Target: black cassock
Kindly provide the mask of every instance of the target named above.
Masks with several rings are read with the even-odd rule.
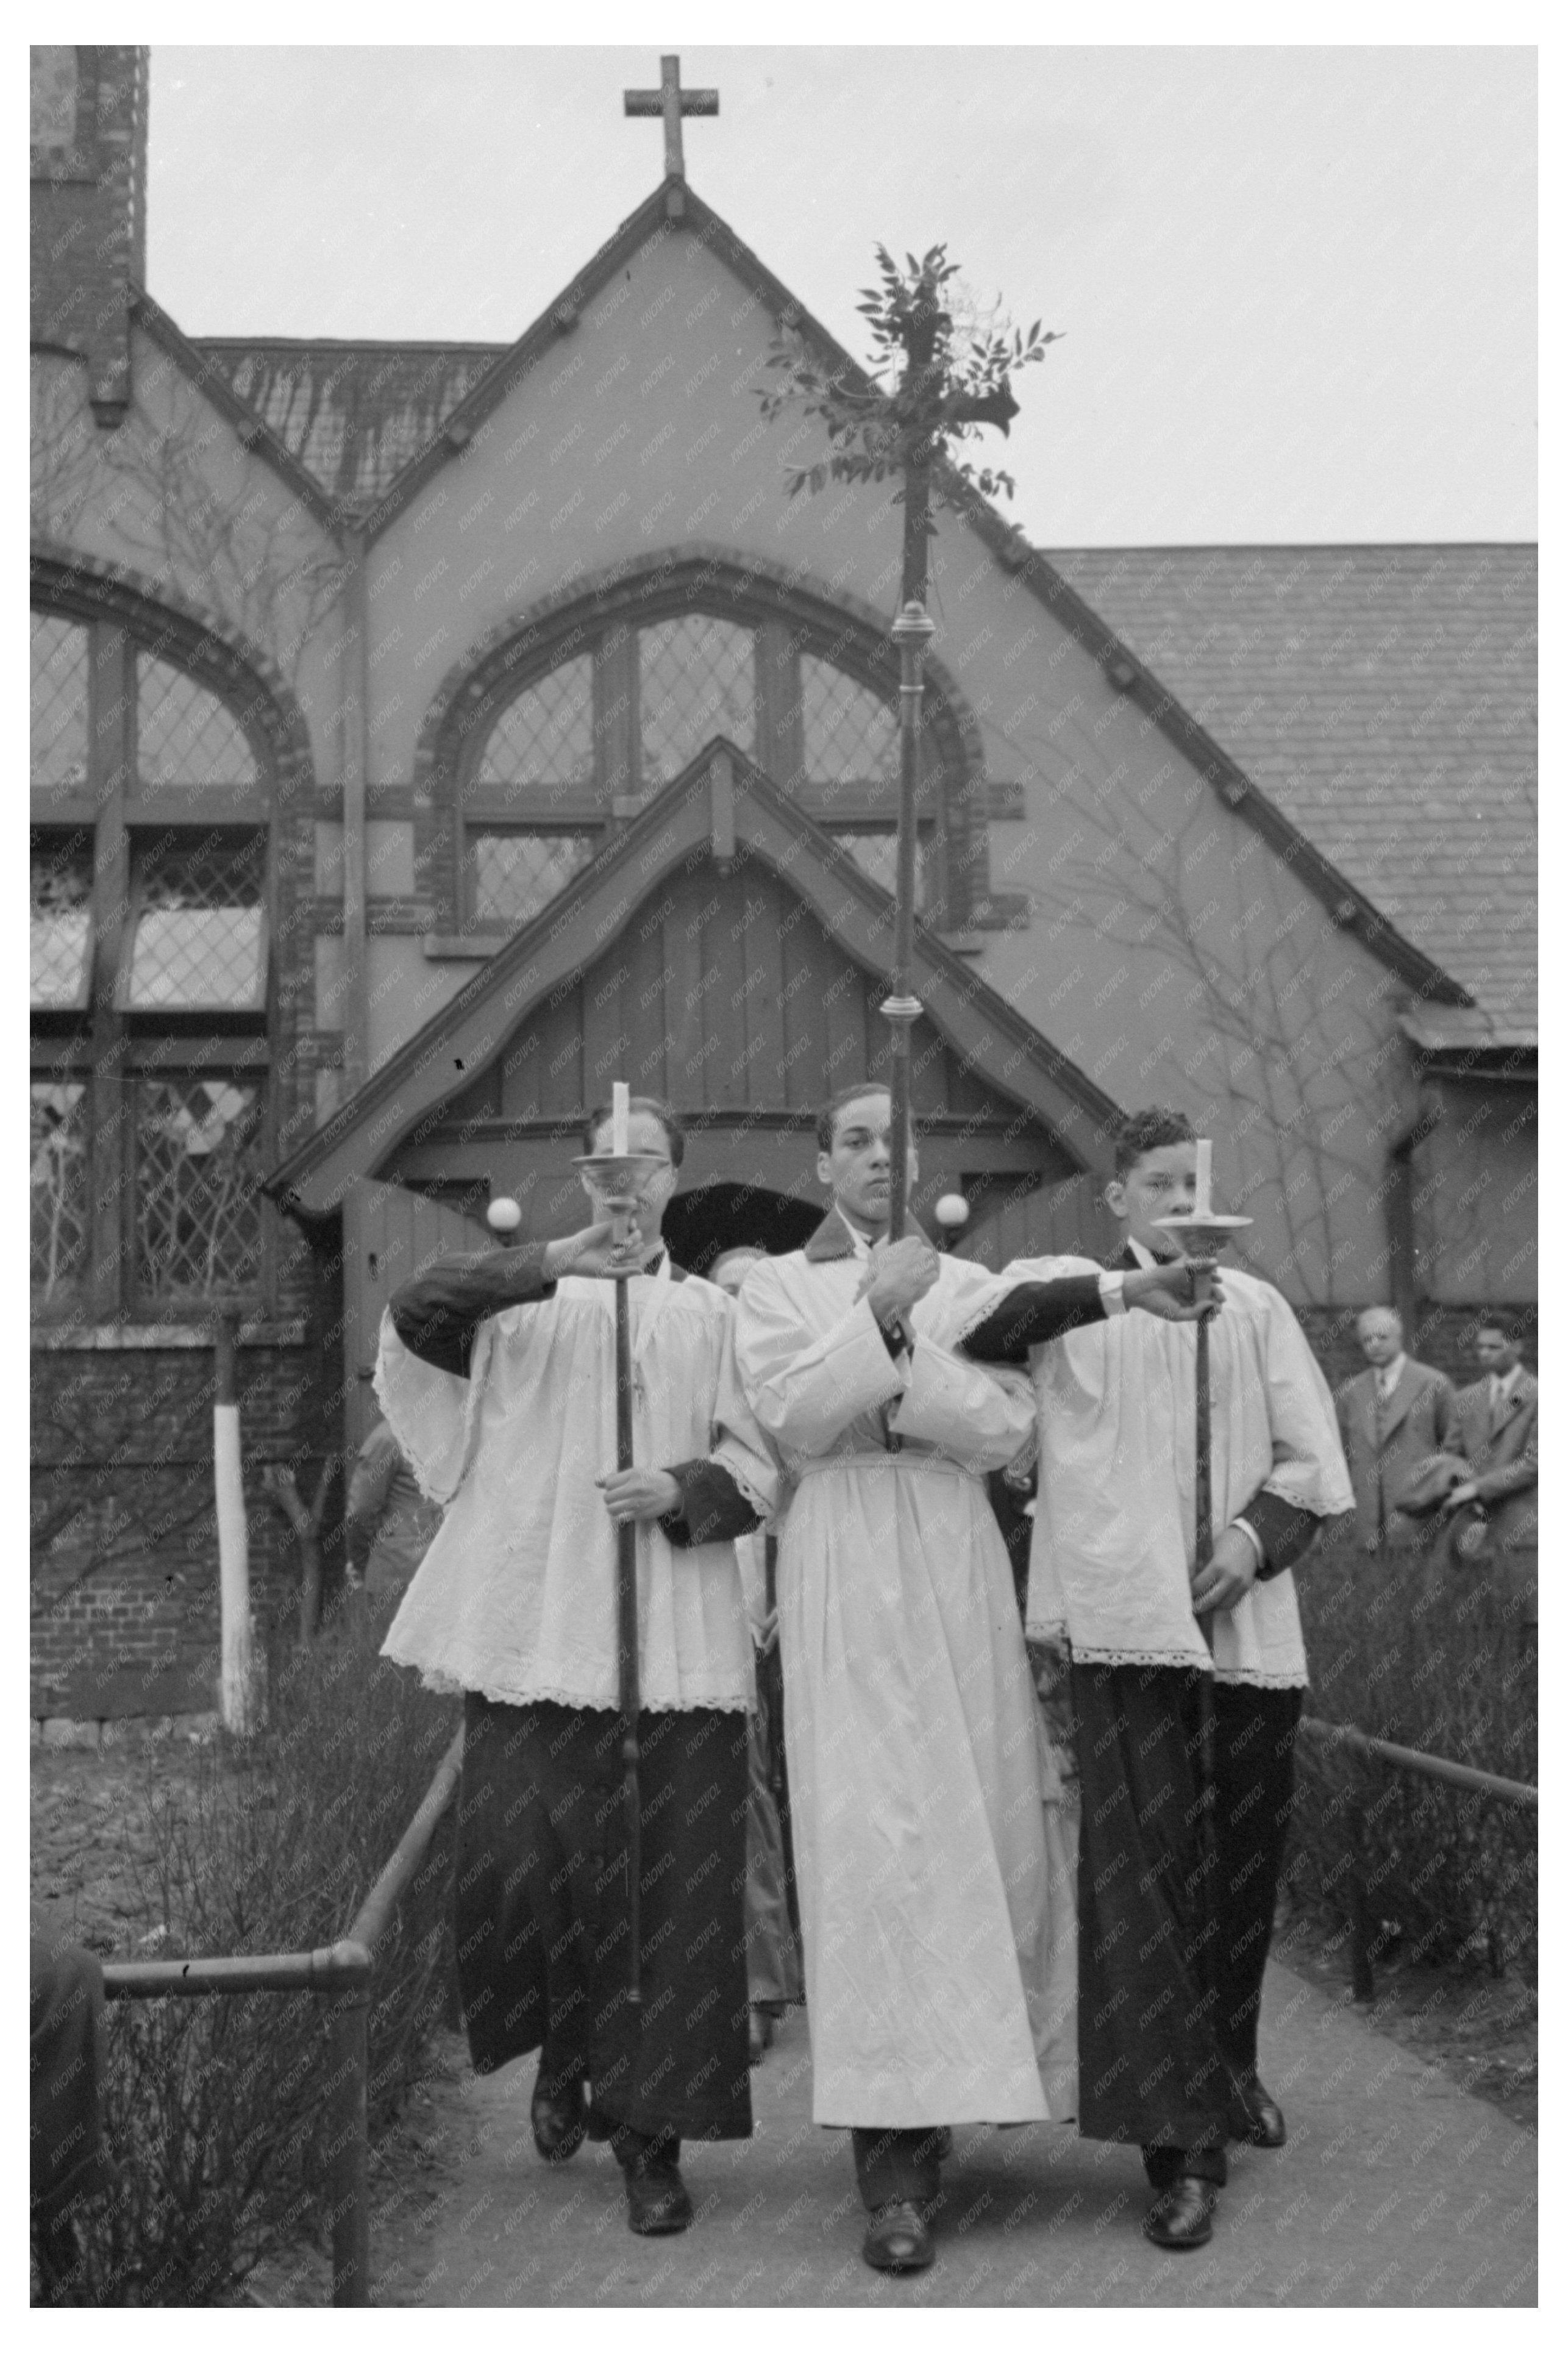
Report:
[[[684,2137],[744,2137],[752,2132],[748,2053],[749,2007],[742,1916],[748,1791],[747,1715],[737,1710],[647,1711],[639,1719],[641,1817],[641,2007],[627,2000],[628,1928],[620,1720],[614,1713],[541,1704],[513,1707],[468,1694],[456,1872],[458,1960],[463,2010],[473,2063],[483,2073],[542,2047],[542,2077],[550,2090],[585,2077],[592,2085],[591,2133],[605,2138],[618,2122],[649,2136],[671,2129]]]
[[[456,1863],[456,1940],[460,1997],[473,2064],[482,2073],[540,2049],[542,2083],[552,2094],[584,2077],[591,2087],[590,2135],[605,2140],[621,2125],[648,2137],[728,2138],[750,2136],[749,2011],[743,1915],[748,1799],[748,1721],[744,1709],[647,1710],[640,1714],[640,2005],[627,1999],[629,1930],[621,1719],[616,1712],[539,1702],[512,1705],[467,1693]],[[405,1345],[427,1361],[467,1376],[478,1320],[515,1298],[546,1296],[551,1286],[522,1274],[502,1290],[497,1260],[435,1271],[393,1298],[392,1319]],[[758,1518],[722,1464],[694,1461],[667,1466],[681,1489],[681,1508],[660,1523],[672,1544],[712,1543],[753,1530]]]

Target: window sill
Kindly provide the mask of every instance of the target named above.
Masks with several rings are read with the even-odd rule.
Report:
[[[210,1349],[214,1344],[210,1322],[153,1324],[54,1324],[36,1323],[31,1327],[31,1346],[46,1351]],[[258,1318],[240,1324],[237,1339],[241,1346],[302,1346],[306,1341],[305,1319],[273,1321]]]
[[[423,954],[428,960],[455,960],[485,961],[498,952],[515,934],[500,929],[458,934],[426,932],[422,936]]]

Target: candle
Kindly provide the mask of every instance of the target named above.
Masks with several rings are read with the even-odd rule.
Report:
[[[612,1085],[612,1151],[616,1157],[625,1157],[628,1155],[629,1096],[629,1084],[617,1082]]]
[[[1196,1198],[1194,1215],[1201,1219],[1211,1216],[1211,1188],[1212,1141],[1207,1138],[1199,1138],[1196,1145]]]

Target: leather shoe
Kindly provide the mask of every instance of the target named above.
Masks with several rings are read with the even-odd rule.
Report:
[[[552,2097],[536,2082],[531,2105],[531,2121],[536,2148],[542,2158],[552,2165],[567,2162],[584,2141],[586,2127],[583,2082],[576,2080]]]
[[[677,2165],[668,2160],[626,2166],[624,2169],[626,2188],[629,2228],[635,2234],[646,2236],[669,2235],[685,2231],[695,2218],[690,2199]]]
[[[873,2212],[863,2244],[864,2260],[872,2267],[896,2274],[927,2269],[934,2260],[934,2242],[929,2227],[916,2203],[905,2200],[883,2204]]]
[[[1192,2175],[1180,2175],[1163,2194],[1145,2218],[1142,2228],[1145,2237],[1157,2246],[1173,2251],[1195,2249],[1208,2243],[1213,2234],[1213,2219],[1217,2204],[1217,2188],[1214,2183]]]
[[[1285,2145],[1287,2138],[1286,2123],[1279,2105],[1256,2078],[1247,2081],[1233,2077],[1227,2122],[1230,2137],[1239,2142],[1263,2148],[1278,2149]]]

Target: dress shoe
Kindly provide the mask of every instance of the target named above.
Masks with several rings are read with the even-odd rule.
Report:
[[[749,2029],[749,2065],[755,2066],[761,2063],[773,2039],[774,2025],[772,2016],[760,2006],[752,2006],[750,2011]]]
[[[891,2202],[878,2208],[872,2215],[863,2244],[864,2260],[872,2267],[896,2274],[927,2269],[934,2260],[935,2249],[931,2232],[917,2204],[908,2200]]]
[[[685,2231],[694,2219],[691,2200],[677,2165],[668,2158],[626,2165],[624,2169],[626,2189],[629,2229],[636,2234],[645,2236],[670,2235]]]
[[[1207,2243],[1213,2236],[1213,2218],[1217,2203],[1217,2188],[1214,2183],[1192,2175],[1182,2175],[1160,2196],[1143,2221],[1143,2233],[1155,2246],[1173,2251],[1194,2250]]]
[[[1255,2076],[1250,2081],[1232,2078],[1227,2125],[1232,2139],[1258,2147],[1278,2149],[1285,2145],[1288,2132],[1281,2109]]]
[[[586,2126],[583,2082],[572,2083],[552,2097],[536,2081],[531,2106],[531,2119],[536,2149],[548,2163],[564,2163],[575,2154],[585,2136]]]

